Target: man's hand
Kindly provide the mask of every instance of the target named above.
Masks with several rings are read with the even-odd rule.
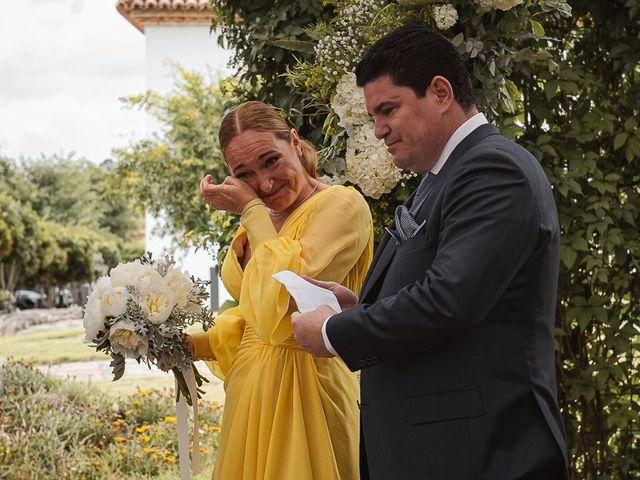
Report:
[[[330,316],[336,313],[333,309],[326,305],[322,305],[312,312],[302,313],[296,312],[292,314],[291,319],[295,338],[299,345],[306,351],[318,357],[333,357],[334,355],[326,349],[322,333],[322,327],[325,320]]]
[[[358,298],[354,292],[347,288],[336,282],[324,281],[320,281],[304,275],[303,278],[307,281],[317,286],[331,291],[336,297],[340,306],[343,311],[355,306],[358,302]]]

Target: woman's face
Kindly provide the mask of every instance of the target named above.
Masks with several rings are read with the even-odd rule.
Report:
[[[287,141],[279,139],[269,132],[260,132],[249,130],[238,135],[231,140],[224,152],[225,159],[231,171],[233,176],[249,184],[266,205],[273,210],[278,212],[286,209],[302,198],[307,193],[310,177],[304,169],[298,155],[300,147],[300,140],[295,130],[291,130],[291,140]]]

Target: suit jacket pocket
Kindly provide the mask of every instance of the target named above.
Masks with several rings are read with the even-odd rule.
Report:
[[[405,398],[402,403],[402,413],[404,420],[411,424],[418,424],[431,423],[449,420],[477,417],[484,414],[484,410],[481,397],[479,391],[472,389],[467,390],[463,390],[440,392]]]
[[[423,228],[413,237],[407,239],[402,242],[398,245],[396,255],[400,255],[408,251],[411,251],[422,248],[426,248],[427,240],[424,228]]]

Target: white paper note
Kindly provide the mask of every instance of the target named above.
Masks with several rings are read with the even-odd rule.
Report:
[[[293,272],[284,270],[272,275],[274,279],[282,283],[294,299],[300,312],[304,313],[315,310],[321,305],[327,305],[338,312],[342,311],[334,294],[330,291],[312,284]]]

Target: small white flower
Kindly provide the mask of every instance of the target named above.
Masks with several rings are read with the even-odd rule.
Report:
[[[458,18],[458,14],[456,9],[450,4],[445,4],[443,5],[434,7],[434,18],[437,28],[441,30],[446,30],[454,26]]]
[[[120,320],[112,326],[109,333],[109,337],[112,351],[123,355],[130,358],[136,358],[147,354],[148,348],[148,341],[142,336],[136,333],[134,324],[126,320]]]

